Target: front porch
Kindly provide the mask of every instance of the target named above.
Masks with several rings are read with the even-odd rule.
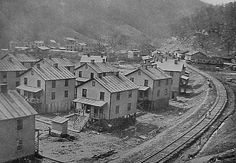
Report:
[[[138,109],[142,109],[149,110],[150,105],[149,102],[149,96],[148,98],[149,92],[149,88],[151,87],[141,86],[139,87],[138,96],[138,107],[141,107]]]
[[[26,101],[38,112],[41,107],[42,103],[42,89],[40,88],[30,87],[25,85],[21,85],[16,88],[19,94],[23,96]]]
[[[76,109],[81,113],[84,115],[86,113],[87,115],[88,113],[90,118],[96,120],[101,119],[105,119],[105,116],[104,111],[105,107],[107,104],[107,102],[103,101],[97,100],[86,98],[78,98],[72,101],[76,104],[75,105]]]

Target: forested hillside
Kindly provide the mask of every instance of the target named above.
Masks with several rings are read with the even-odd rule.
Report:
[[[161,38],[170,36],[171,32],[169,26],[183,17],[192,14],[196,9],[206,5],[199,0],[115,0],[34,0],[0,0],[0,48],[7,47],[9,40],[32,40],[41,39],[43,40],[54,39],[61,42],[65,36],[76,37],[84,41],[91,41],[98,40],[104,37],[109,39],[115,45],[126,46],[130,44],[138,44],[144,42],[155,40],[160,40]]]
[[[188,40],[192,40],[193,46],[197,49],[202,49],[206,51],[210,51],[216,54],[223,55],[231,54],[235,53],[236,39],[236,2],[232,2],[225,5],[219,6],[208,6],[204,7],[199,10],[194,14],[190,16],[182,18],[178,23],[174,23],[172,26],[173,35],[177,36],[184,41]]]

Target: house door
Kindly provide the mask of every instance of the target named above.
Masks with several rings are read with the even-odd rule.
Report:
[[[91,105],[86,105],[85,113],[88,113],[88,115],[91,111]]]

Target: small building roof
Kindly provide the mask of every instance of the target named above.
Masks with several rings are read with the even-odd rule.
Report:
[[[26,71],[25,73],[33,69],[35,72],[45,80],[54,80],[71,79],[75,79],[76,77],[67,69],[63,66],[58,65],[57,68],[51,65],[46,61],[42,59],[33,67]],[[39,63],[40,67],[37,67]],[[23,72],[22,76],[24,74]]]
[[[70,120],[69,119],[69,118],[62,117],[58,116],[56,116],[56,117],[52,119],[52,122],[58,123],[62,124]]]
[[[15,54],[15,58],[16,57],[18,61],[23,62],[36,62],[39,60],[34,58],[34,57],[27,55],[23,53],[20,54]]]
[[[0,71],[25,71],[28,69],[22,65],[14,56],[10,54],[6,54],[6,55],[1,58],[0,63]],[[8,55],[9,55],[9,58],[7,59],[3,59]]]
[[[127,91],[128,90],[138,89],[139,87],[127,78],[124,76],[120,74],[118,76],[116,75],[107,76],[100,78],[96,78],[94,79],[110,92],[112,93],[115,92]]]
[[[149,89],[151,87],[143,86],[139,86],[139,90],[141,91],[145,91]]]
[[[119,70],[114,67],[109,63],[105,63],[107,62],[103,63],[87,63],[83,64],[76,68],[77,69],[78,69],[83,66],[87,66],[86,65],[92,68],[95,72],[99,73],[110,72],[119,72],[117,71]]]
[[[52,64],[57,63],[62,66],[69,66],[70,67],[75,65],[68,59],[66,58],[45,58],[47,61],[48,62]]]
[[[85,104],[95,106],[100,107],[104,106],[107,102],[99,100],[89,99],[90,98],[85,98],[81,97],[83,98],[78,98],[74,100],[73,101],[73,102]]]
[[[96,63],[99,62],[101,63],[101,61],[102,63],[104,58],[106,61],[107,57],[105,56],[101,56],[87,55],[82,55],[80,62],[83,63],[90,63],[93,59],[95,63],[96,61]]]
[[[25,101],[23,97],[19,95],[17,91],[13,90],[10,90],[6,93],[0,93],[0,120],[4,120],[17,118],[29,116],[34,115],[38,114],[37,113],[27,101]]]
[[[188,80],[190,78],[187,76],[183,75],[182,74],[181,79]]]
[[[89,80],[88,78],[78,77],[77,76],[76,81],[83,82],[85,82]]]
[[[29,92],[33,92],[36,93],[41,91],[43,89],[39,88],[31,87],[25,85],[21,85],[15,88],[18,88],[16,89],[24,90]]]
[[[39,46],[37,47],[41,50],[49,50],[51,49],[46,46]]]
[[[148,55],[146,56],[142,56],[142,60],[147,60],[152,59],[152,57]]]
[[[129,75],[134,73],[135,72],[140,70],[141,71],[150,77],[151,79],[156,80],[171,78],[171,76],[167,75],[164,71],[157,67],[158,68],[152,67],[148,67],[149,66],[145,67],[140,67],[132,71],[125,75],[125,76],[129,76]]]
[[[186,65],[185,61],[182,60],[177,62],[177,64],[175,64],[175,60],[171,59],[166,60],[168,61],[159,62],[155,62],[154,64],[161,69],[165,71],[180,72],[184,69],[182,68],[185,67],[185,63]]]
[[[200,53],[204,54],[202,52],[198,51],[189,51],[186,55],[192,56],[193,55],[197,53]]]

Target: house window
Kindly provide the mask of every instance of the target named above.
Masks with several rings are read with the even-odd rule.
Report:
[[[16,73],[16,77],[17,77],[21,74],[20,73],[18,70]]]
[[[173,72],[170,72],[170,76],[174,77],[173,76]]]
[[[34,75],[34,71],[32,69],[31,71],[31,75]]]
[[[168,85],[169,81],[168,83],[168,78],[166,81],[166,85]]]
[[[87,89],[82,89],[82,97],[87,97]]]
[[[41,85],[41,80],[37,80],[37,87],[39,87],[40,89]]]
[[[70,72],[70,67],[68,67],[67,68]]]
[[[138,71],[138,75],[141,75],[141,71]]]
[[[55,88],[56,86],[56,81],[54,79],[52,82],[52,88]]]
[[[104,78],[106,75],[106,73],[103,73]]]
[[[5,79],[7,78],[7,72],[3,72],[2,75],[4,80]]]
[[[119,114],[119,105],[117,105],[116,108],[115,113],[118,114]]]
[[[91,77],[93,80],[94,76],[94,73],[91,73],[90,75],[90,79]]]
[[[120,100],[120,92],[118,92],[117,95],[116,100]]]
[[[17,88],[20,84],[20,82],[18,81],[16,81],[16,86]]]
[[[105,92],[100,92],[100,100],[104,101]]]
[[[148,80],[144,80],[144,86],[148,86]]]
[[[168,89],[165,89],[165,95],[168,95]]]
[[[52,92],[51,95],[51,99],[54,100],[55,98],[55,92]]]
[[[127,110],[130,111],[131,109],[131,103],[128,103]]]
[[[134,82],[134,78],[133,77],[129,79],[132,80],[130,81]]]
[[[158,81],[158,85],[160,88],[161,82],[161,81]]]
[[[22,119],[18,119],[17,122],[17,130],[19,130],[23,129],[23,120]]]
[[[157,93],[157,97],[161,96],[160,95],[160,90],[158,90]]]
[[[22,139],[18,139],[20,140],[17,140],[17,150],[22,150],[23,146],[23,142]]]
[[[129,91],[128,93],[128,97],[131,98],[132,96],[132,91]]]
[[[92,86],[95,86],[95,81],[92,81]]]
[[[79,77],[82,77],[82,71],[79,71]]]
[[[28,82],[27,78],[24,78],[24,85],[27,85],[27,80]]]
[[[69,84],[69,80],[67,78],[65,81],[65,86],[66,88]]]
[[[64,93],[64,97],[67,98],[68,98],[68,91],[67,89]]]

